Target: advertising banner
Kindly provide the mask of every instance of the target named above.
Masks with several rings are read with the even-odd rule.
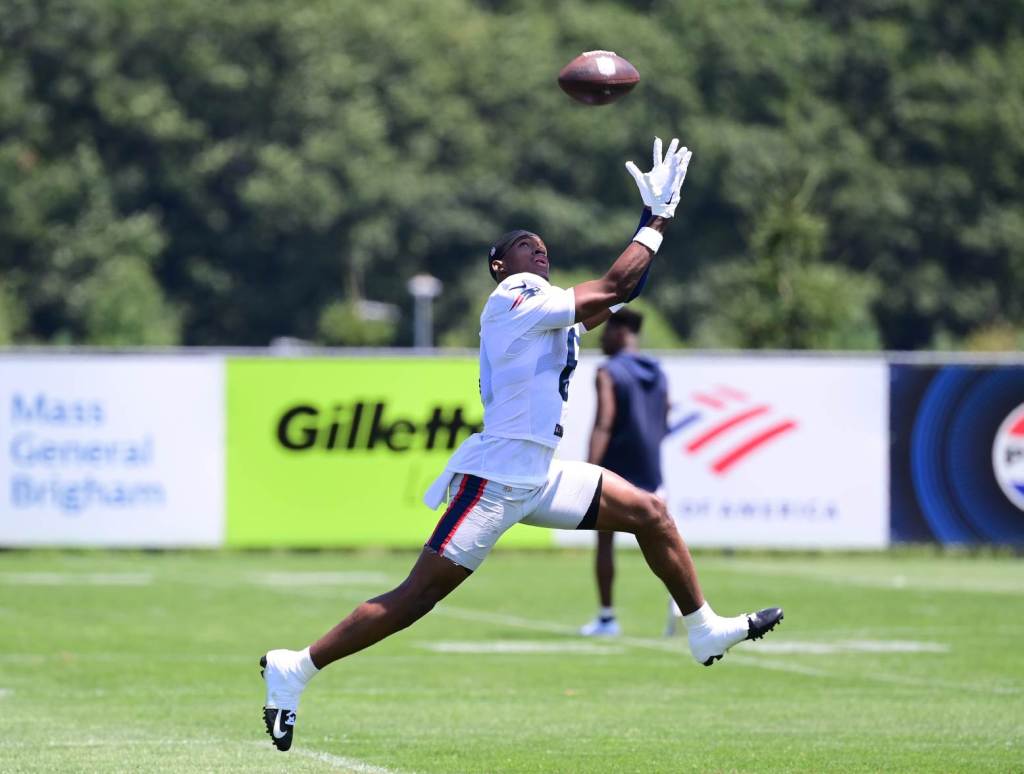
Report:
[[[223,536],[223,370],[220,358],[182,357],[0,356],[0,546],[107,546],[156,547],[221,545]]]
[[[396,358],[340,358],[325,359],[229,358],[227,365],[227,544],[234,546],[420,546],[427,541],[440,515],[429,510],[420,499],[459,443],[479,428],[482,421],[477,359],[468,357]],[[550,545],[552,536],[545,530],[517,525],[501,539],[500,545]]]
[[[891,369],[891,414],[892,436],[891,465],[892,537],[894,541],[938,541],[944,543],[981,543],[1024,544],[1024,366],[943,366],[893,365]]]
[[[888,371],[884,360],[783,357],[674,357],[660,359],[668,378],[671,398],[670,432],[662,447],[662,466],[669,509],[690,545],[714,547],[824,548],[879,548],[888,545]],[[570,394],[570,418],[562,455],[584,458],[594,413],[594,368],[602,362],[597,357],[582,363]],[[558,544],[581,544],[587,537],[560,533]]]

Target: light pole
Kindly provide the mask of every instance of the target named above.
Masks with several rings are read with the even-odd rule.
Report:
[[[412,277],[406,287],[414,299],[414,347],[419,348],[428,348],[433,346],[432,300],[441,293],[443,285],[440,280],[430,274],[417,274]]]

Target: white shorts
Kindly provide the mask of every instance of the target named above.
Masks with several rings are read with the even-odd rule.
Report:
[[[546,483],[538,487],[530,488],[507,485],[470,475],[456,474],[449,484],[449,504],[426,546],[455,563],[472,571],[478,567],[503,533],[516,523],[559,529],[593,529],[596,523],[603,469],[593,464],[556,459],[552,462]]]

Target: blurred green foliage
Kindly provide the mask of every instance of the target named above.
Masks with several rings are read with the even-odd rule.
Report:
[[[661,314],[663,340],[710,347],[901,348],[1019,345],[1024,316],[1024,116],[1024,4],[1017,0],[953,4],[939,0],[684,0],[569,2],[282,0],[0,0],[0,343],[264,345],[278,335],[338,343],[412,343],[408,277],[426,270],[446,283],[435,309],[439,342],[475,345],[477,312],[491,286],[483,257],[491,239],[512,226],[542,233],[558,266],[584,278],[603,273],[633,231],[639,200],[622,162],[646,162],[652,136],[679,136],[695,151],[681,206],[644,301]],[[587,108],[569,101],[553,83],[558,69],[575,54],[594,47],[617,50],[639,67],[643,83],[611,108]],[[400,324],[362,324],[354,298],[400,305]]]
[[[395,339],[395,325],[391,320],[369,318],[360,312],[358,300],[332,302],[324,306],[320,317],[316,339],[320,343],[328,345],[370,346],[386,346]]]

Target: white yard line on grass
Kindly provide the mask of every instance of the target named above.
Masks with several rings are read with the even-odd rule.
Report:
[[[442,603],[434,609],[434,613],[454,618],[536,631],[540,631],[574,637],[580,637],[578,628],[559,623],[526,618],[510,615],[457,607]],[[680,641],[647,639],[625,636],[617,636],[614,641],[620,644],[649,649],[689,655]]]
[[[1000,685],[952,682],[885,674],[873,670],[862,673],[848,673],[834,672],[789,661],[777,660],[735,651],[726,656],[730,663],[773,671],[783,671],[810,677],[845,680],[861,679],[884,684],[897,684],[918,687],[1011,695],[1024,693],[1024,686],[1017,684]],[[439,615],[460,619],[569,636],[580,636],[577,628],[560,623],[467,608],[457,607],[442,602],[430,615]],[[618,643],[635,647],[672,653],[689,658],[688,650],[681,640],[663,639],[651,639],[621,636],[616,638]],[[749,648],[756,651],[760,643],[755,643]]]
[[[222,746],[230,744],[238,744],[237,740],[230,740],[222,738],[182,739],[165,738],[157,739],[125,739],[89,737],[77,740],[44,741],[0,740],[0,748],[18,749],[43,747],[51,749],[68,748],[95,748],[152,746],[156,747],[171,746]]]
[[[416,774],[405,770],[398,770],[369,763],[355,758],[335,755],[327,752],[299,747],[293,747],[286,755],[314,760],[329,765],[332,769],[353,774]],[[257,746],[263,749],[271,749],[271,742],[262,742],[248,741],[246,746]],[[275,750],[274,754],[277,761],[280,753]]]
[[[80,661],[97,663],[136,663],[159,662],[182,663],[214,663],[239,664],[245,661],[256,662],[252,658],[238,654],[191,654],[169,653],[137,653],[121,651],[117,652],[89,653],[70,651],[39,653],[0,653],[0,663],[24,664],[34,666],[38,666],[51,662],[72,663]]]
[[[539,654],[568,653],[584,655],[619,655],[626,652],[625,644],[617,646],[612,640],[605,644],[589,641],[553,641],[501,640],[487,640],[485,641],[431,641],[415,643],[418,647],[435,652],[448,653],[483,654]]]
[[[242,741],[234,739],[216,738],[192,738],[176,739],[172,738],[150,739],[118,739],[89,737],[78,740],[45,741],[41,746],[52,749],[63,748],[164,747],[199,747],[214,746],[221,747],[237,745],[250,749],[258,747],[263,750],[272,751],[275,757],[281,754],[272,748],[270,742]],[[375,765],[353,758],[338,756],[325,752],[298,747],[291,750],[289,755],[317,761],[329,765],[333,770],[357,774],[413,774]],[[36,741],[0,740],[0,749],[22,749],[37,748],[41,745]]]
[[[873,670],[865,673],[842,673],[742,652],[731,651],[727,657],[730,663],[774,671],[782,671],[817,678],[854,680],[859,679],[882,683],[951,690],[1012,695],[1022,693],[1022,687],[1011,685],[993,686],[989,684],[962,683],[881,673]],[[457,607],[443,604],[436,607],[434,613],[456,618],[497,624],[517,628],[574,636],[579,636],[576,629],[559,623]],[[679,640],[660,640],[623,636],[614,639],[618,643],[634,647],[673,653],[690,658],[686,646]],[[879,653],[882,641],[871,641],[872,652]],[[763,643],[742,646],[756,651]],[[925,643],[929,646],[946,647],[939,643]],[[861,652],[869,652],[866,646],[861,648]],[[844,641],[848,644],[855,641]]]
[[[117,573],[49,572],[1,572],[0,577],[0,584],[7,585],[56,586],[141,586],[152,584],[154,574],[134,572]]]
[[[845,653],[948,653],[951,647],[943,643],[897,640],[841,640],[832,642],[783,640],[741,644],[743,648],[752,647],[762,654],[791,654],[830,655]]]
[[[500,624],[505,626],[579,637],[578,629],[560,624],[508,615],[455,607],[443,604],[436,607],[434,612],[460,619]],[[782,671],[816,677],[827,677],[832,675],[822,670],[784,662],[774,662],[739,654],[731,654],[727,657],[734,663],[774,671]],[[628,646],[671,653],[689,659],[690,655],[686,646],[679,640],[664,639],[660,640],[623,636],[618,636],[614,641]]]
[[[435,606],[433,613],[448,617],[479,622],[496,624],[511,627],[567,635],[578,635],[578,630],[561,623],[543,621],[504,614],[452,606],[446,603]]]
[[[329,753],[299,748],[293,748],[289,753],[295,755],[325,763],[336,770],[356,774],[401,774],[398,770],[382,767],[356,759],[334,755]]]
[[[497,624],[513,627],[573,636],[580,636],[577,629],[557,623],[455,607],[443,604],[436,607],[434,612],[451,617]],[[771,661],[765,659],[730,653],[728,657],[732,663],[774,671],[781,671],[819,678],[833,676],[823,670],[792,663]],[[615,640],[624,645],[651,650],[666,652],[690,659],[688,649],[678,640],[665,639],[659,640],[624,636],[620,636]]]
[[[389,576],[384,573],[372,571],[328,571],[314,572],[292,571],[276,571],[264,573],[253,573],[248,576],[249,582],[256,585],[272,587],[307,587],[373,585],[384,584],[389,581]]]
[[[914,577],[900,574],[858,575],[835,573],[824,567],[803,566],[791,563],[775,564],[742,559],[713,559],[703,558],[702,564],[714,568],[761,576],[807,578],[839,585],[907,591],[941,591],[1019,595],[1024,594],[1024,582],[1012,579],[998,580],[987,580],[964,578],[949,579],[926,577]]]

